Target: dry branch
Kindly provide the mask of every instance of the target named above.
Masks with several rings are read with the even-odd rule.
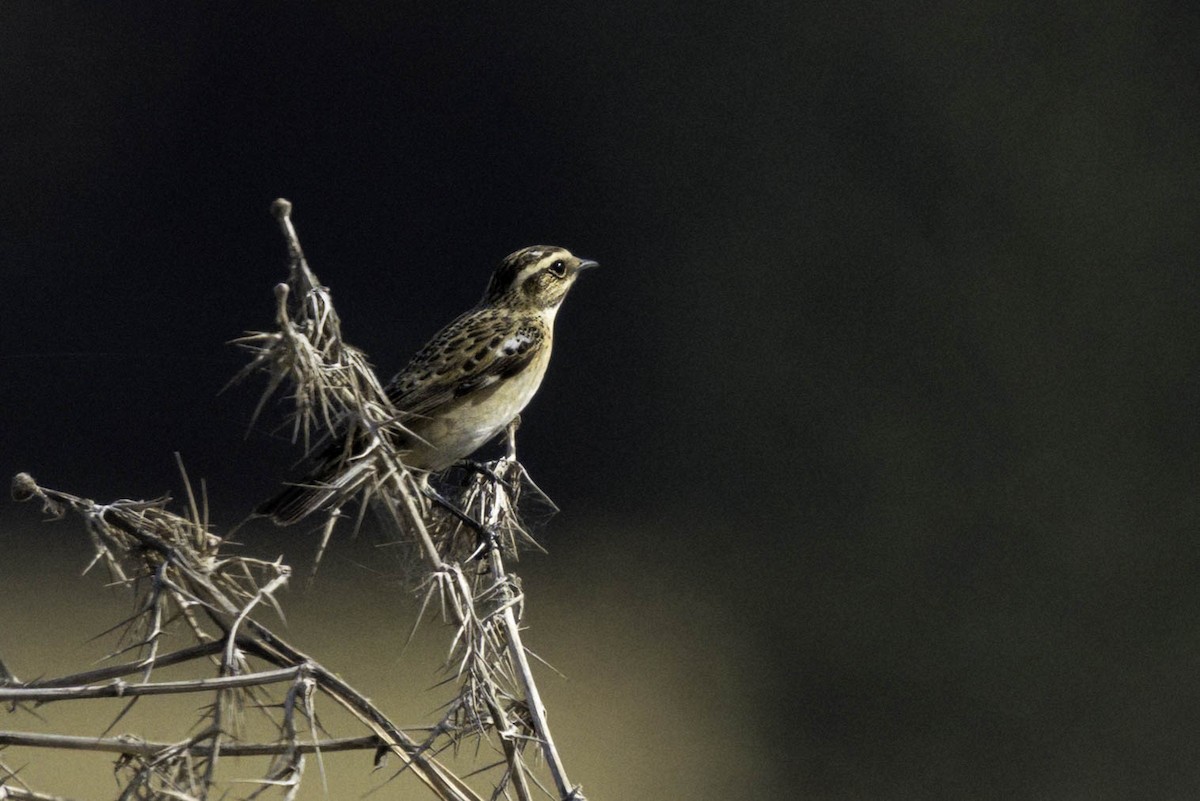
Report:
[[[151,757],[177,747],[179,743],[149,742],[126,736],[103,738],[48,734],[0,732],[0,746],[18,746],[115,753]],[[228,756],[246,757],[278,755],[294,748],[304,753],[331,752],[358,750],[377,750],[385,745],[383,741],[374,735],[354,738],[341,738],[293,744],[269,743],[230,743],[222,747],[222,753]],[[191,754],[202,756],[211,754],[211,747],[196,744],[190,748]]]
[[[435,494],[428,475],[408,469],[397,446],[404,412],[393,407],[363,353],[344,342],[330,295],[307,264],[290,218],[291,204],[280,199],[273,207],[289,248],[289,279],[276,288],[275,331],[250,333],[235,341],[252,355],[237,378],[266,372],[268,384],[253,414],[257,419],[271,397],[286,386],[292,406],[291,429],[307,451],[341,452],[341,473],[331,486],[324,535],[327,542],[347,505],[378,509],[389,539],[411,544],[426,608],[439,608],[452,627],[447,663],[458,689],[435,726],[402,729],[334,673],[284,641],[258,617],[261,608],[279,609],[276,593],[290,581],[291,569],[285,563],[229,555],[209,526],[206,498],[198,503],[184,472],[187,515],[168,511],[168,499],[100,503],[40,486],[25,473],[13,479],[13,497],[40,501],[50,516],[79,515],[91,542],[94,558],[135,600],[132,614],[112,628],[119,638],[110,659],[131,652],[133,661],[27,684],[0,670],[0,701],[11,706],[88,698],[126,698],[129,706],[145,697],[203,692],[213,697],[188,740],[150,743],[127,737],[78,737],[0,731],[0,744],[115,751],[124,786],[121,799],[205,799],[218,796],[217,767],[220,757],[272,756],[252,799],[275,787],[285,799],[293,798],[303,775],[306,755],[367,747],[394,754],[440,799],[478,801],[482,798],[434,756],[471,738],[498,753],[492,795],[532,800],[537,760],[544,759],[557,799],[584,801],[580,790],[570,784],[550,731],[521,635],[520,620],[525,598],[518,579],[504,563],[533,541],[519,512],[523,496],[545,499],[516,459],[515,425],[509,428],[507,454],[455,484],[442,481]],[[354,737],[318,736],[317,696],[335,701],[371,733]],[[247,742],[241,734],[248,711],[275,730],[274,742]],[[179,681],[151,681],[155,671],[169,665],[190,665],[203,676]],[[0,797],[39,798],[32,790],[0,778]],[[163,653],[166,634],[188,636],[191,644]],[[452,515],[430,500],[453,504]]]

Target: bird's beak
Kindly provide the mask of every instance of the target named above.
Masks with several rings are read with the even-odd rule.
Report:
[[[579,263],[576,269],[577,272],[581,272],[588,269],[594,268],[599,266],[599,263],[593,260],[582,259]]]

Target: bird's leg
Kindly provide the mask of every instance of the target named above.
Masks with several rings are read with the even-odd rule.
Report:
[[[461,523],[465,525],[476,533],[480,541],[479,555],[489,552],[493,548],[498,547],[499,541],[499,534],[495,530],[469,515],[445,497],[436,489],[426,482],[422,489],[425,496],[442,508]]]
[[[484,476],[511,493],[514,487],[507,481],[489,465],[475,460],[464,459],[457,463],[469,473],[477,473]]]
[[[506,459],[514,462],[517,460],[516,453],[516,433],[521,424],[521,417],[518,413],[507,425],[505,429],[506,443]]]
[[[466,471],[477,473],[487,477],[494,483],[502,487],[511,494],[516,489],[511,482],[498,473],[496,469],[486,464],[473,460],[465,459],[458,462]],[[504,430],[505,434],[506,451],[500,462],[516,463],[516,440],[515,435],[521,421],[519,413],[507,425]]]

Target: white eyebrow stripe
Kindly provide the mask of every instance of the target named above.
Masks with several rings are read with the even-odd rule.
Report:
[[[530,276],[541,268],[540,262],[536,262],[521,269],[517,275],[514,283],[519,284],[527,280]]]

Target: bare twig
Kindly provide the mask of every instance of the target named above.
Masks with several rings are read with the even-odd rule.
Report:
[[[5,784],[0,784],[0,801],[50,801],[71,801],[71,799],[61,796],[40,793],[24,788],[15,787]]]
[[[100,738],[38,733],[0,732],[0,746],[16,746],[116,753],[152,757],[177,747],[179,743],[149,742],[126,736],[105,738]],[[314,753],[321,751],[329,753],[356,750],[376,750],[384,746],[384,742],[376,736],[355,737],[292,743],[227,743],[222,745],[221,754],[233,757],[251,757],[280,755],[294,750],[304,753]],[[194,745],[188,749],[193,756],[205,756],[211,753],[210,746]]]
[[[38,680],[23,683],[13,680],[0,686],[18,686],[26,688],[47,688],[90,684],[131,674],[142,670],[145,666],[145,660],[138,661],[111,666],[55,678]],[[191,646],[158,657],[154,665],[159,668],[168,667],[219,652],[223,647],[222,643],[210,641]]]
[[[207,692],[219,689],[259,686],[292,679],[303,670],[303,666],[298,666],[235,676],[153,683],[129,684],[120,680],[105,685],[95,685],[47,687],[0,687],[0,701],[50,701],[70,698],[74,699],[166,695],[195,692]]]

